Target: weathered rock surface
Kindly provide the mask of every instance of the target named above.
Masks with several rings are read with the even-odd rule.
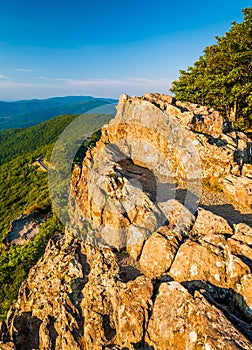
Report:
[[[251,207],[252,205],[252,179],[248,177],[243,176],[237,177],[239,176],[229,175],[220,181],[222,185],[223,191],[227,195],[240,203],[245,206]]]
[[[88,151],[81,167],[76,167],[73,173],[71,207],[71,222],[64,236],[56,237],[50,241],[43,257],[30,272],[27,280],[22,284],[17,301],[10,310],[6,321],[0,325],[0,349],[83,350],[123,349],[174,350],[252,349],[252,303],[251,294],[252,228],[242,223],[232,224],[220,216],[202,208],[197,209],[199,200],[201,175],[205,178],[225,179],[231,176],[246,182],[250,178],[242,175],[241,163],[235,156],[236,152],[247,150],[248,139],[241,133],[222,134],[223,118],[215,111],[188,103],[181,103],[166,95],[148,94],[141,98],[121,97],[116,118],[103,128],[101,138],[94,149]],[[242,194],[245,206],[250,204],[250,193],[245,190]]]
[[[229,349],[235,349],[240,348],[245,349],[249,349],[250,345],[237,331],[233,326],[224,316],[221,312],[205,300],[201,294],[195,292],[193,297],[179,282],[168,282],[160,285],[154,306],[152,316],[149,322],[147,338],[152,346],[160,350],[173,349]]]
[[[174,232],[168,227],[160,227],[157,232],[151,235],[151,236],[146,242],[143,248],[141,256],[139,262],[142,269],[147,276],[151,278],[160,277],[167,271],[169,270],[172,264],[180,245],[182,241],[182,235]]]
[[[232,238],[233,238],[249,245],[252,245],[252,228],[247,225],[243,223],[239,223],[241,224],[234,225],[234,232],[235,232]]]
[[[10,342],[6,343],[0,342],[0,346],[1,350],[12,350],[16,349],[14,343]]]
[[[251,314],[251,276],[246,269],[238,284],[233,281],[234,302],[240,307],[239,318],[230,311],[228,318],[204,296],[204,290],[195,291],[194,296],[186,289],[191,277],[191,282],[199,280],[214,283],[207,286],[222,286],[223,291],[229,290],[222,276],[225,276],[225,262],[220,258],[215,258],[213,253],[199,250],[198,254],[194,259],[190,275],[185,276],[186,281],[184,288],[177,280],[184,280],[175,275],[177,282],[156,282],[137,269],[133,269],[128,258],[126,264],[121,260],[120,256],[109,248],[99,248],[74,239],[70,242],[64,237],[58,237],[51,241],[43,258],[31,271],[28,280],[22,285],[17,303],[10,310],[6,323],[5,340],[5,349],[11,339],[17,349],[102,349],[106,348],[129,349],[206,349],[207,344],[214,349],[252,349],[248,334],[243,335],[229,318],[245,324],[249,333]],[[184,265],[191,254],[191,250],[185,250]],[[207,270],[218,273],[220,278],[211,277]],[[171,277],[176,266],[175,261],[169,271]],[[208,254],[208,258],[202,261],[202,254]],[[207,260],[209,266],[202,269]],[[124,274],[121,273],[124,265]]]
[[[12,222],[9,228],[6,236],[3,241],[3,244],[7,246],[12,245],[23,245],[27,243],[35,237],[39,230],[39,226],[50,217],[51,213],[37,212],[28,214],[24,214],[20,216]]]
[[[197,235],[197,234],[202,235],[214,233],[215,234],[233,234],[233,230],[232,229],[229,225],[227,221],[223,218],[214,214],[213,213],[202,208],[198,208],[198,213],[196,221],[193,227],[193,233]]]

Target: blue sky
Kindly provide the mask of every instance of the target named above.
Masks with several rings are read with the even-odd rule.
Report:
[[[242,22],[242,8],[252,6],[251,1],[239,0],[185,1],[97,0],[90,1],[82,0],[45,0],[41,1],[21,0],[0,0],[0,100],[11,100],[70,95],[88,95],[117,98],[122,92],[132,95],[141,95],[145,92],[168,92],[170,82],[178,77],[179,70],[191,65],[199,57],[206,46],[215,43],[215,35],[222,35],[229,30],[232,21]]]

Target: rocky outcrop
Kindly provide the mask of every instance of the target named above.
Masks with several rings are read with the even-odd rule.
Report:
[[[69,241],[70,237],[56,237],[49,245],[43,258],[31,271],[28,278],[21,287],[18,300],[11,309],[6,322],[5,331],[0,334],[5,346],[12,341],[16,349],[108,349],[112,348],[123,349],[207,349],[224,349],[251,349],[251,295],[251,276],[248,266],[231,253],[228,239],[222,238],[225,243],[226,257],[210,244],[196,243],[188,239],[181,245],[173,263],[169,257],[174,248],[161,242],[156,233],[149,238],[155,246],[159,246],[159,252],[151,251],[148,259],[152,261],[152,268],[149,272],[146,264],[137,265],[127,255],[114,252],[109,248],[99,248],[75,239]],[[168,234],[164,229],[160,230],[162,234]],[[147,257],[148,247],[144,253]]]
[[[250,147],[249,139],[241,132],[222,133],[223,119],[217,112],[194,104],[178,102],[166,95],[146,94],[141,98],[121,96],[117,110],[117,115],[108,125],[103,127],[102,137],[96,148],[87,155],[79,175],[80,170],[76,169],[76,177],[78,185],[74,186],[77,205],[82,213],[91,221],[96,229],[101,226],[101,220],[105,231],[112,216],[111,212],[117,211],[116,217],[113,217],[113,224],[121,227],[128,226],[131,219],[136,215],[136,211],[143,210],[144,217],[155,209],[151,202],[163,202],[169,199],[174,199],[179,192],[174,190],[177,184],[187,189],[185,201],[189,202],[194,208],[198,207],[189,192],[199,197],[201,180],[210,181],[216,179],[218,187],[238,202],[249,207],[252,203],[251,191],[252,181],[245,167],[249,168],[250,164],[243,163],[250,158],[245,156]],[[132,199],[130,214],[128,208],[124,207],[124,197],[127,192],[127,197]],[[115,239],[114,245],[120,245],[120,233]],[[152,223],[159,220],[156,210]],[[147,196],[140,204],[143,191]],[[101,232],[101,237],[107,237],[107,232]],[[129,220],[126,216],[125,211],[129,214]],[[118,213],[123,215],[120,220]],[[140,205],[135,205],[138,200]]]
[[[201,294],[195,292],[193,296],[182,285],[174,281],[173,282],[163,283],[160,285],[150,321],[148,329],[148,338],[149,342],[153,347],[161,350],[172,349],[230,349],[247,348],[248,344],[241,338],[239,334],[216,307],[210,304]]]
[[[12,222],[9,228],[6,236],[3,241],[3,244],[8,247],[10,245],[23,245],[34,239],[39,230],[40,225],[44,222],[51,216],[50,212],[33,212],[29,214],[22,214]]]
[[[234,154],[239,147],[247,147],[245,138],[222,134],[223,118],[215,111],[187,103],[181,103],[168,96],[148,94],[141,98],[121,97],[116,118],[103,128],[101,138],[94,149],[88,151],[81,167],[76,167],[73,175],[70,211],[71,221],[64,236],[56,237],[50,241],[43,257],[30,272],[28,278],[21,287],[17,301],[10,310],[7,319],[0,327],[0,348],[55,350],[78,349],[82,350],[125,349],[183,350],[240,349],[252,349],[252,328],[251,271],[252,267],[251,228],[243,223],[232,225],[222,217],[198,206],[200,195],[201,178],[235,176],[240,179],[240,163],[236,162]]]

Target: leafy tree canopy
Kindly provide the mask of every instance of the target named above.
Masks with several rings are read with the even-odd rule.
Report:
[[[183,101],[187,100],[191,102],[216,108],[221,112],[224,117],[234,122],[234,126],[239,128],[245,131],[252,127],[252,7],[243,9],[244,18],[241,23],[233,22],[229,31],[222,37],[216,37],[217,43],[205,48],[201,57],[195,62],[193,66],[181,71],[178,79],[172,83],[171,92],[173,92],[176,98]]]

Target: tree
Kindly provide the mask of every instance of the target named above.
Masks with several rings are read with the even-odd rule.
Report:
[[[218,109],[224,117],[234,122],[235,126],[245,130],[252,127],[252,6],[243,10],[244,20],[240,23],[233,22],[229,31],[222,37],[216,37],[217,43],[205,48],[201,57],[195,62],[193,66],[181,71],[178,79],[172,83],[171,92],[173,92],[176,98],[183,101],[187,100],[194,103],[205,105]]]

